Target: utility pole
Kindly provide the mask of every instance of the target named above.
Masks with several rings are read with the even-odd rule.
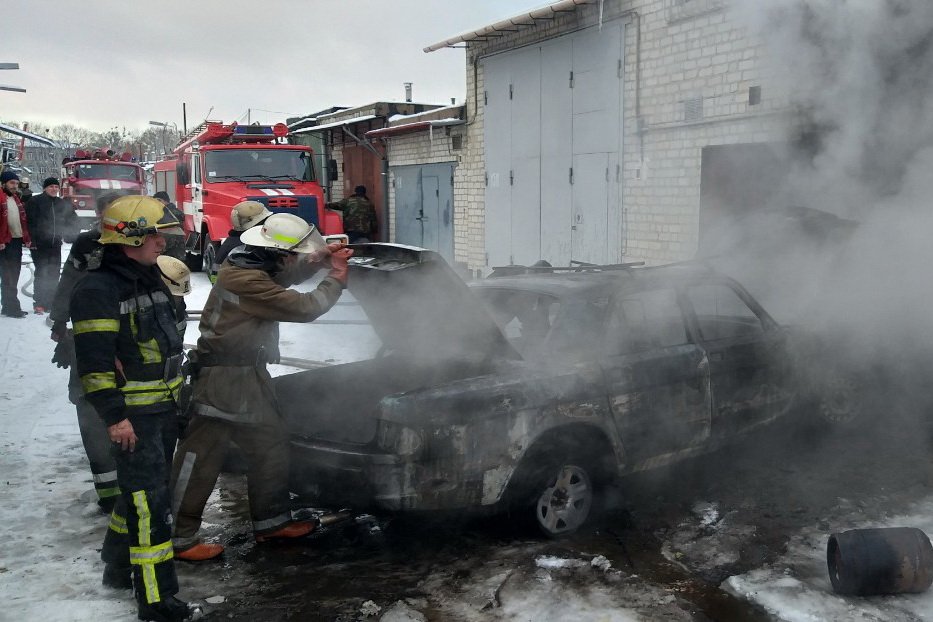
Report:
[[[17,92],[26,93],[25,89],[20,87],[5,85],[0,85],[0,90]],[[0,70],[19,70],[19,63],[0,63]]]

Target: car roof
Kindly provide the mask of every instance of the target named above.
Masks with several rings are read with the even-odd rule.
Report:
[[[630,286],[635,290],[655,286],[672,286],[707,280],[714,280],[732,283],[731,279],[702,263],[686,262],[653,267],[629,267],[617,269],[581,268],[581,272],[562,269],[556,271],[536,269],[531,273],[492,277],[470,283],[471,288],[483,290],[490,289],[503,289],[534,292],[560,297],[579,295],[590,290],[601,290],[609,286]]]

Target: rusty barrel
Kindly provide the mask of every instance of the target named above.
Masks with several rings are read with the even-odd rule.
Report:
[[[907,527],[858,529],[835,533],[830,536],[827,547],[827,560],[830,577],[834,591],[841,594],[863,596],[874,595],[924,592],[933,582],[933,546],[925,533],[921,529]]]

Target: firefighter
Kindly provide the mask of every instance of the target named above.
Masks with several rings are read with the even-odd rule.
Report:
[[[221,265],[232,250],[241,244],[240,237],[242,232],[254,226],[262,224],[269,215],[273,214],[263,204],[257,201],[243,201],[235,205],[231,213],[231,220],[232,228],[229,232],[228,236],[221,245],[216,255],[209,274],[209,278],[212,283],[216,282],[217,274]]]
[[[172,233],[166,235],[166,248],[164,254],[180,260],[185,260],[185,237],[183,228],[179,228]],[[153,197],[161,202],[172,216],[181,223],[184,224],[184,214],[171,200],[167,192],[163,191],[154,193]]]
[[[191,271],[183,261],[168,255],[160,255],[157,260],[157,265],[163,281],[173,296],[176,307],[176,315],[178,319],[177,327],[182,340],[185,334],[187,323],[187,312],[184,297],[191,293]]]
[[[57,344],[51,361],[61,368],[70,368],[69,388],[69,399],[76,407],[79,428],[98,498],[97,503],[102,513],[110,514],[120,494],[117,478],[116,463],[110,452],[110,440],[103,421],[85,397],[74,363],[74,340],[66,324],[70,319],[70,302],[75,285],[86,275],[88,268],[95,269],[99,268],[104,248],[98,241],[100,236],[99,223],[90,230],[79,234],[73,244],[63,267],[62,274],[54,295],[50,317],[52,321],[51,338]],[[95,208],[98,218],[106,206],[121,195],[109,193],[98,198]]]
[[[197,367],[192,400],[192,418],[173,465],[172,486],[176,520],[173,542],[178,559],[197,561],[214,558],[223,553],[222,545],[202,542],[198,536],[203,509],[216,483],[230,439],[243,450],[248,466],[248,496],[255,541],[305,536],[315,528],[313,523],[293,520],[290,513],[288,444],[266,364],[279,361],[279,321],[310,322],[329,310],[340,296],[347,280],[347,262],[353,251],[338,244],[326,245],[316,228],[293,214],[272,214],[265,222],[242,233],[243,245],[231,252],[221,269],[201,315],[200,332],[194,363]],[[312,292],[302,293],[286,286],[303,281],[329,264],[329,273]]]
[[[366,186],[359,185],[354,188],[354,194],[338,202],[327,203],[326,207],[343,212],[343,222],[344,230],[348,237],[350,243],[366,243],[374,240],[378,230],[378,224],[375,209],[367,194]]]
[[[102,213],[100,243],[104,247],[99,267],[88,266],[88,273],[74,288],[71,305],[77,369],[86,397],[106,424],[116,464],[121,495],[111,519],[101,554],[105,564],[104,585],[127,588],[131,568],[136,594],[139,620],[186,621],[192,615],[188,605],[174,597],[178,590],[171,540],[172,515],[168,487],[168,472],[177,437],[177,400],[181,383],[182,341],[177,329],[176,306],[155,265],[166,244],[162,231],[180,225],[156,199],[129,194],[114,201]]]

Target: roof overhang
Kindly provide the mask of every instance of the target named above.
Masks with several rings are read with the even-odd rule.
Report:
[[[308,127],[292,131],[291,134],[303,134],[319,132],[354,124],[356,123],[370,121],[379,118],[377,115],[364,115],[366,116],[355,117],[320,125]]]
[[[485,41],[512,33],[534,26],[540,21],[552,20],[560,14],[574,12],[579,5],[593,4],[599,0],[562,0],[538,9],[521,13],[510,18],[476,30],[470,31],[434,44],[424,48],[424,52],[429,53],[447,47],[454,47],[459,44],[477,41]]]
[[[465,121],[461,119],[445,119],[441,120],[419,121],[370,130],[363,135],[368,139],[375,138],[383,138],[426,130],[432,130],[436,127],[444,127],[464,124]]]
[[[55,142],[42,136],[25,131],[10,125],[0,123],[0,132],[5,132],[13,134],[17,136],[38,142],[45,146],[53,147],[57,146]]]

